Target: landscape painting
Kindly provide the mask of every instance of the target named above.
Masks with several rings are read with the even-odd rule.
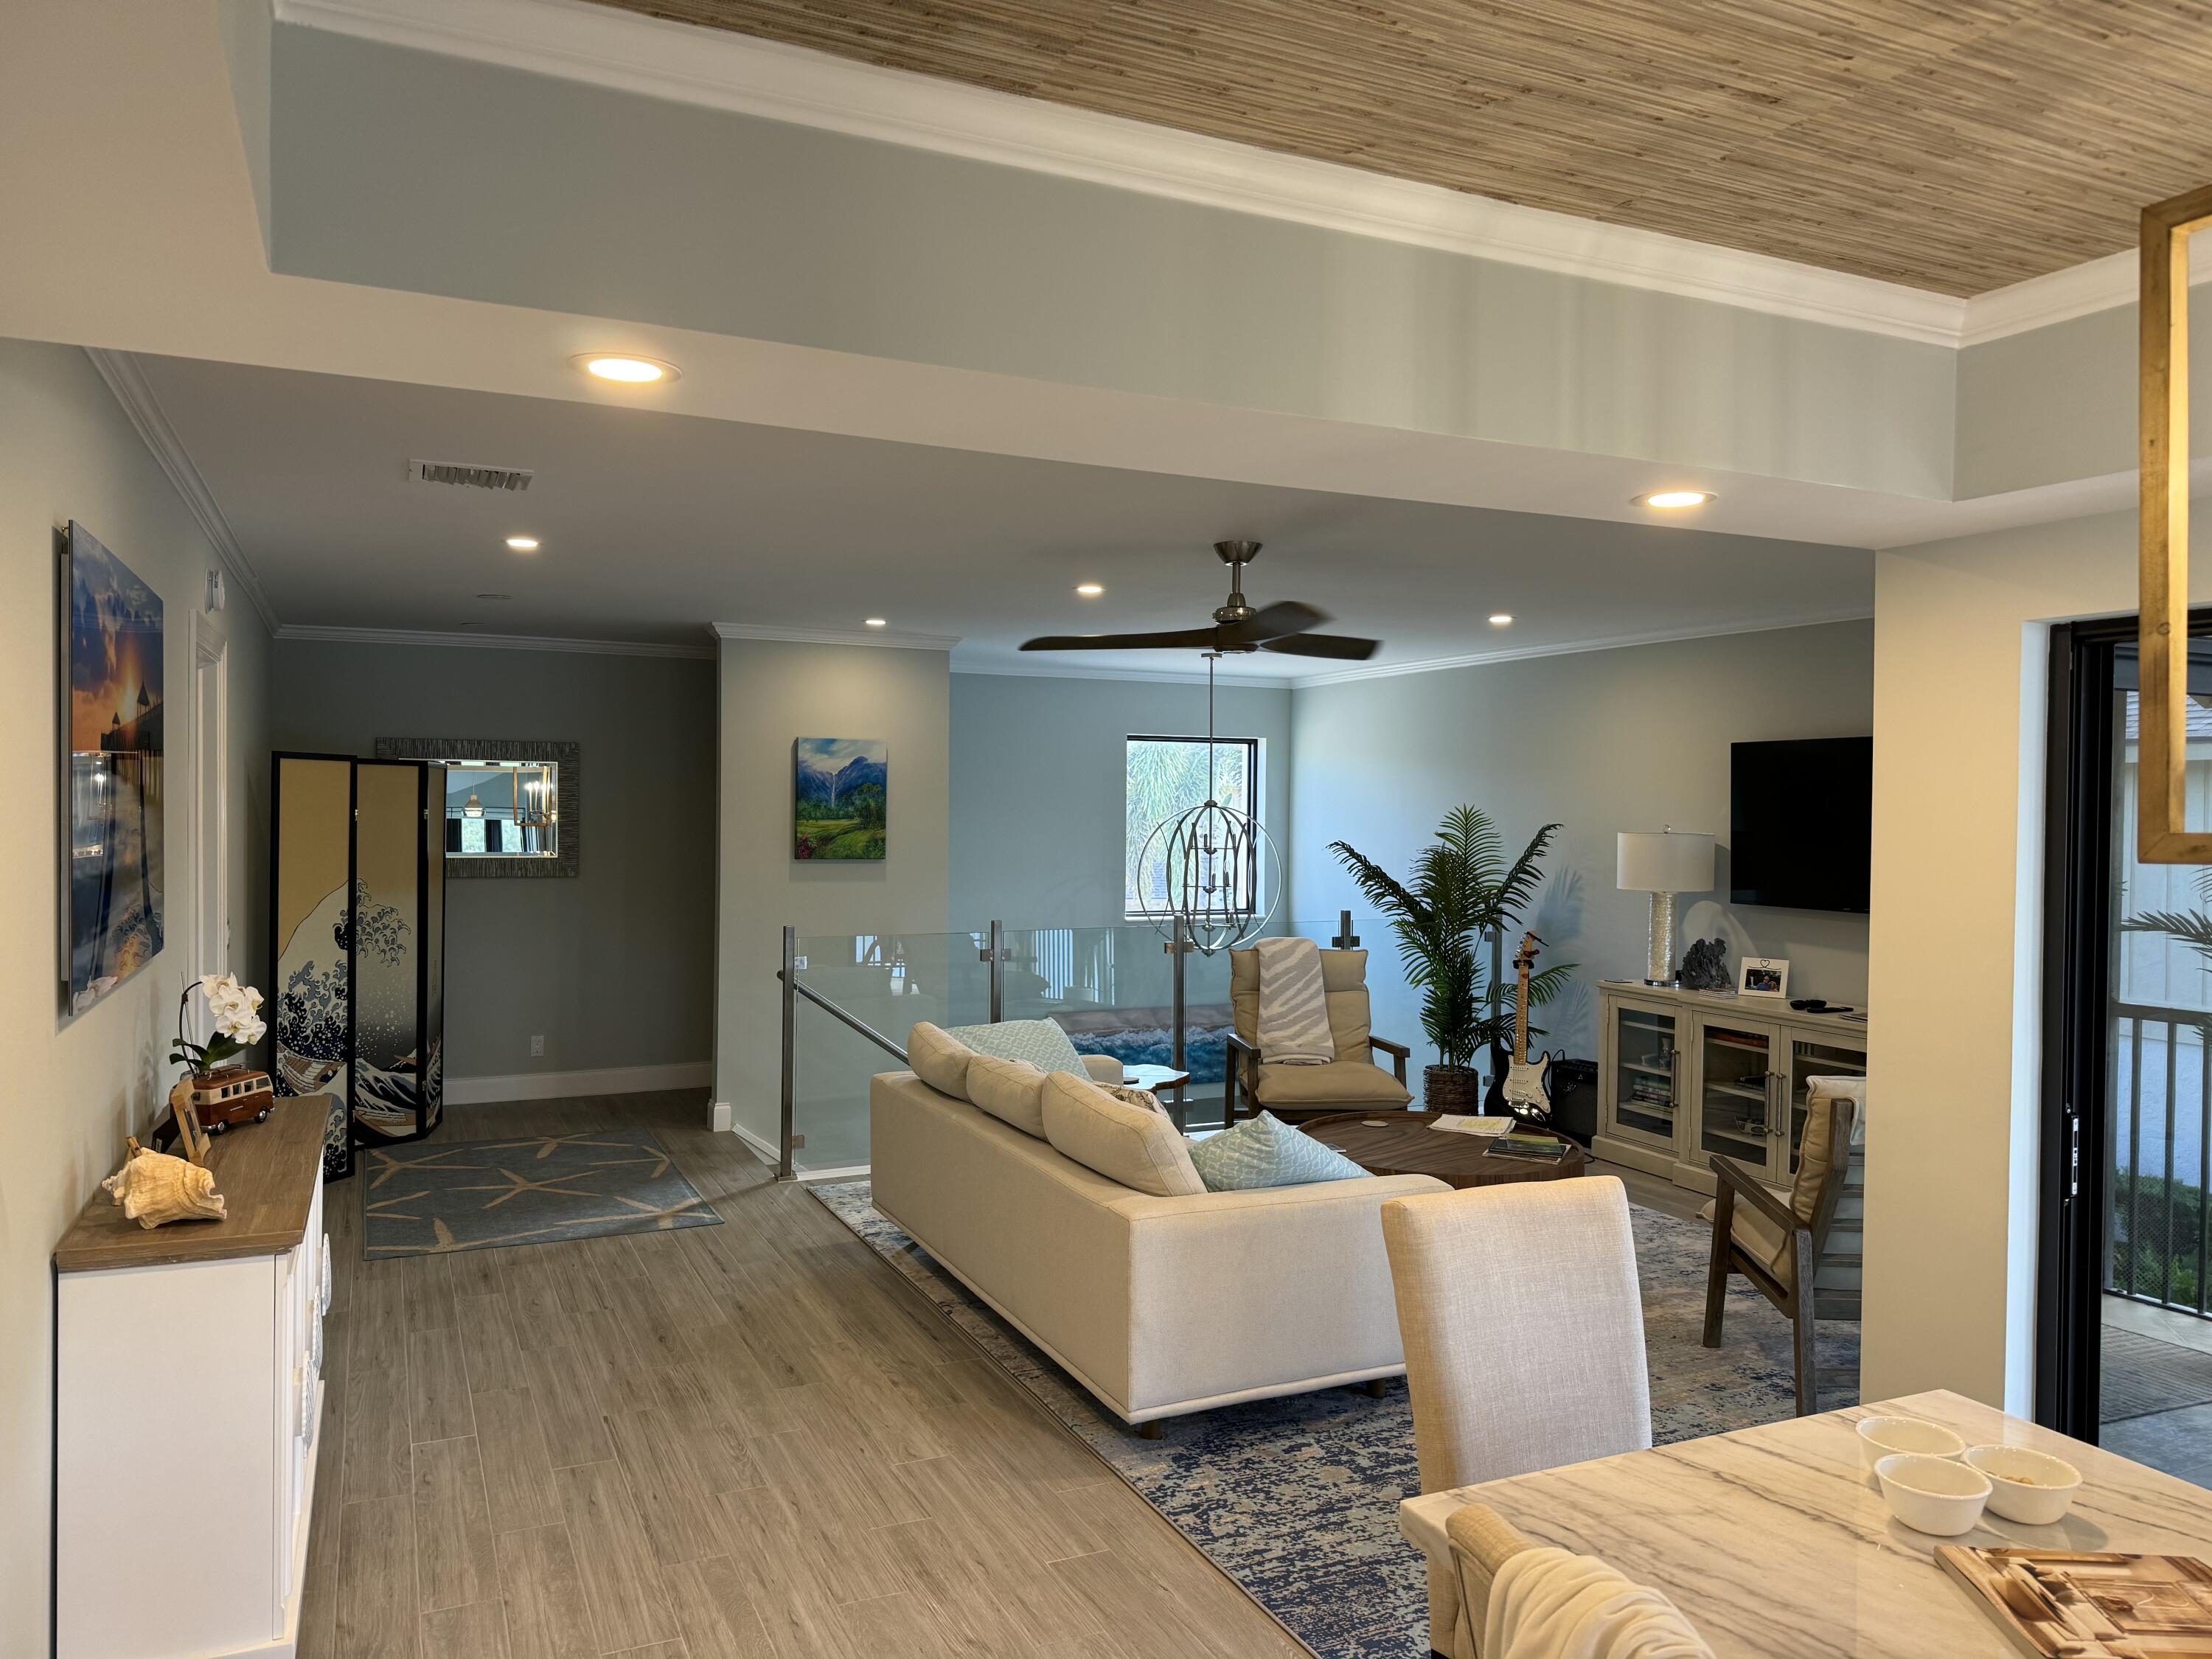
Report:
[[[71,1013],[84,1010],[154,958],[163,945],[163,606],[159,596],[82,526],[69,526],[67,721],[69,737],[68,994]]]
[[[794,742],[794,859],[805,860],[884,860],[887,782],[887,744],[881,740],[802,738]]]

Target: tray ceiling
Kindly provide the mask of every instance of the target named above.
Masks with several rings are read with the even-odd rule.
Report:
[[[2184,0],[1409,0],[1348,8],[1327,0],[1226,0],[1206,4],[1041,0],[598,0],[609,5],[1596,220],[1672,234],[1955,295],[1974,295],[2131,247],[2141,205],[2212,179],[2212,5]]]

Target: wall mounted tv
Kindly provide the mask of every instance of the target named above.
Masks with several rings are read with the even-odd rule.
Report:
[[[1823,739],[1740,743],[1731,745],[1730,902],[1741,905],[1865,914],[1869,908],[1870,845],[1872,738],[1868,736]]]

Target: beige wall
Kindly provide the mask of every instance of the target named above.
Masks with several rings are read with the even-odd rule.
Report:
[[[82,1204],[118,1160],[125,1135],[148,1127],[168,1081],[163,1056],[188,958],[191,630],[212,551],[86,356],[73,348],[0,340],[0,564],[11,599],[0,615],[0,771],[9,781],[8,808],[0,819],[0,1654],[30,1655],[47,1650],[51,1465],[51,1249]],[[60,1015],[57,730],[58,578],[55,526],[76,518],[157,591],[165,603],[164,695],[175,715],[167,725],[166,946],[150,966],[73,1020]],[[200,621],[228,637],[228,659],[231,964],[259,983],[265,836],[264,631],[234,584],[231,609]]]
[[[1869,1399],[1941,1385],[2023,1412],[2032,1402],[2042,917],[2044,747],[2048,623],[2135,609],[2136,518],[2127,513],[1884,552],[1877,557],[1875,663],[1875,786],[1869,1003],[1876,1011],[1870,1065],[1863,1394]],[[2212,598],[2212,562],[2199,558],[2193,598]]]
[[[775,978],[783,925],[795,925],[802,933],[943,933],[948,926],[950,662],[945,652],[725,639],[720,650],[720,816],[714,1102],[730,1106],[735,1124],[769,1143],[777,1138],[780,1069],[779,997]],[[800,737],[878,738],[888,743],[887,858],[880,862],[802,863],[792,858],[793,741]]]

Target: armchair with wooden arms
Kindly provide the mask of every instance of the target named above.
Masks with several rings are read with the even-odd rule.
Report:
[[[1406,1109],[1413,1099],[1406,1081],[1411,1048],[1372,1033],[1364,950],[1320,950],[1325,1000],[1337,1058],[1322,1065],[1271,1065],[1263,1060],[1257,1045],[1260,959],[1255,948],[1230,951],[1233,1030],[1228,1039],[1224,1123],[1255,1115],[1262,1109],[1291,1122],[1343,1112]],[[1374,1057],[1377,1053],[1390,1056],[1393,1068],[1386,1073]]]
[[[1855,1125],[1864,1113],[1864,1079],[1835,1076],[1808,1079],[1807,1112],[1795,1182],[1786,1200],[1772,1193],[1747,1165],[1715,1153],[1709,1161],[1719,1183],[1714,1202],[1706,1211],[1714,1226],[1703,1341],[1705,1347],[1719,1346],[1729,1275],[1740,1273],[1792,1322],[1797,1415],[1812,1415],[1819,1410],[1814,1341],[1814,1283],[1850,1168]]]

